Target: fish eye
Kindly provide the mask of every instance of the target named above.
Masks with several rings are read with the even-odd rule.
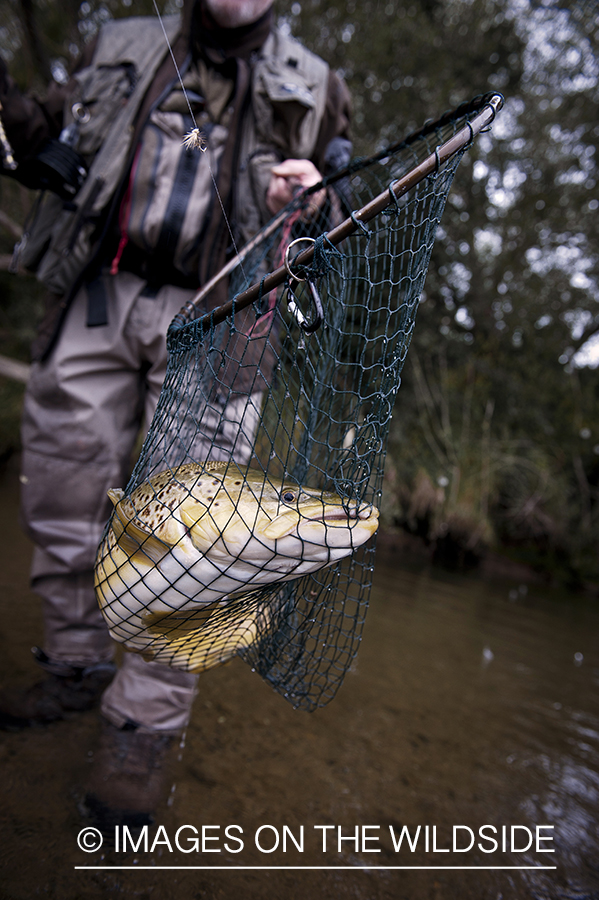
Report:
[[[289,503],[293,502],[296,498],[296,496],[294,492],[289,491],[285,491],[282,496],[283,501],[287,503]]]

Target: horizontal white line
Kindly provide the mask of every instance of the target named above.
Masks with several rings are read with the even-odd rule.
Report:
[[[253,870],[316,870],[320,871],[327,870],[365,871],[378,870],[536,870],[555,870],[557,866],[532,865],[524,866],[374,866],[295,866],[291,865],[275,866],[171,866],[164,865],[148,866],[139,865],[117,866],[108,865],[102,866],[90,866],[74,866],[75,870],[129,869],[136,870],[155,869],[176,870],[230,871]]]

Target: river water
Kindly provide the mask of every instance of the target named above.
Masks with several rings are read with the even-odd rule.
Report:
[[[463,898],[498,900],[599,898],[599,602],[519,582],[451,576],[394,553],[380,556],[360,653],[336,699],[313,714],[293,710],[239,660],[205,674],[178,764],[172,793],[138,850],[84,852],[76,846],[81,824],[77,808],[93,756],[99,719],[93,711],[43,729],[0,734],[3,799],[0,811],[0,897],[18,900],[39,896],[68,900],[106,897],[278,900],[314,898],[364,898],[368,900]],[[28,648],[42,639],[39,609],[26,584],[30,547],[16,525],[17,473],[9,467],[1,478],[0,681],[34,679]]]

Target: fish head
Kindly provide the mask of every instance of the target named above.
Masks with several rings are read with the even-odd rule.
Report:
[[[199,552],[222,563],[228,556],[232,561],[244,559],[258,567],[267,561],[272,572],[280,564],[282,574],[290,570],[312,571],[348,555],[372,536],[378,527],[378,512],[372,505],[343,500],[338,494],[302,487],[292,482],[272,480],[256,469],[241,470],[234,466],[212,478],[205,485],[195,486],[181,506],[180,514],[189,530],[190,539]]]
[[[281,492],[281,504],[275,517],[264,528],[262,534],[268,540],[274,540],[277,552],[281,556],[299,555],[303,570],[313,570],[312,566],[327,565],[348,555],[368,540],[378,529],[378,510],[370,504],[344,500],[336,493],[319,491],[307,488],[296,488],[287,484]]]

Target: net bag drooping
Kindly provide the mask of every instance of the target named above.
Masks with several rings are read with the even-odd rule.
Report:
[[[203,291],[175,319],[168,334],[168,368],[156,412],[128,486],[109,492],[115,507],[98,552],[95,591],[113,637],[144,656],[189,671],[203,671],[239,655],[294,706],[312,710],[333,698],[357,650],[368,604],[388,429],[435,236],[452,180],[465,148],[492,120],[502,101],[500,95],[486,95],[448,114],[370,160],[359,160],[325,181],[326,197],[316,188],[305,193],[253,240],[229,269],[229,304],[204,316]]]

